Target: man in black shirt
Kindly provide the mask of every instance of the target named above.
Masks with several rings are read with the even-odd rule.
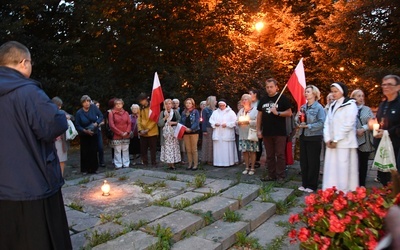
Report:
[[[285,156],[287,131],[286,130],[286,121],[285,117],[289,117],[292,115],[291,106],[289,99],[282,95],[279,97],[277,82],[275,79],[271,78],[266,80],[265,89],[266,87],[267,96],[260,100],[257,108],[258,112],[257,121],[257,129],[258,137],[263,139],[267,157],[267,162],[268,176],[262,179],[264,181],[283,181],[285,177],[285,171],[286,161]]]

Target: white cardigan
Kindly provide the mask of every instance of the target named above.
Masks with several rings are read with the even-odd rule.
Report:
[[[327,115],[324,125],[324,140],[326,143],[330,141],[338,141],[337,148],[358,148],[356,133],[356,128],[357,116],[358,110],[356,105],[355,100],[351,99],[344,102],[344,96],[333,103],[332,104],[329,109]]]

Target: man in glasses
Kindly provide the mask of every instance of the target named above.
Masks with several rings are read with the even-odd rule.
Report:
[[[61,187],[64,183],[59,162],[54,144],[54,139],[64,133],[68,127],[65,113],[59,110],[40,87],[40,83],[29,78],[32,71],[32,62],[31,55],[27,47],[18,42],[10,41],[0,46],[0,164],[0,249],[72,249],[61,191]]]

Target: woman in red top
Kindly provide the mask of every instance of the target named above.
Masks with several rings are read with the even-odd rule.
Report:
[[[130,163],[129,154],[129,149],[131,126],[131,121],[128,112],[123,109],[124,101],[121,99],[116,98],[114,101],[114,107],[109,114],[109,125],[114,134],[110,144],[114,147],[114,164],[116,169],[119,169],[123,167],[129,167]]]

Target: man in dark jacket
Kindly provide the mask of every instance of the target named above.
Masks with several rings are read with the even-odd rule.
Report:
[[[39,83],[29,78],[32,71],[32,62],[29,50],[23,45],[12,40],[0,46],[0,226],[0,249],[72,249],[61,191],[61,187],[64,183],[54,144],[54,139],[66,131],[68,127],[65,113],[59,111],[57,107],[42,90]]]

